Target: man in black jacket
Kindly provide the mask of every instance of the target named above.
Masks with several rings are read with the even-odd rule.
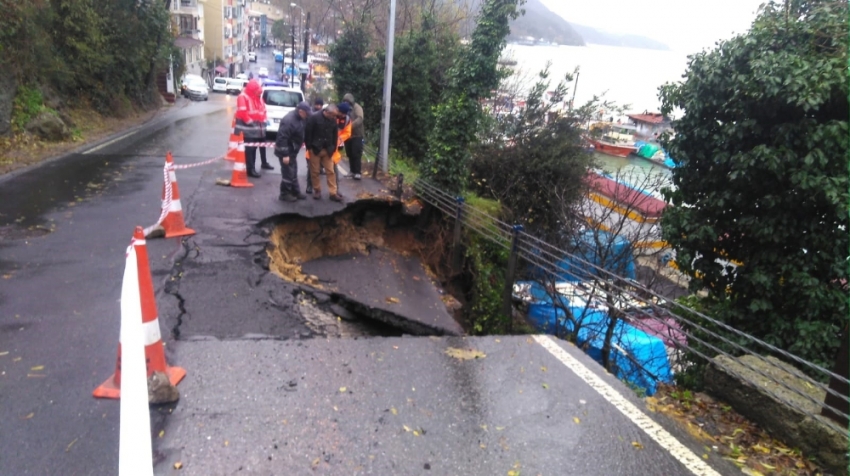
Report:
[[[338,193],[332,157],[337,148],[338,134],[337,121],[338,110],[336,105],[331,104],[324,109],[309,116],[305,128],[305,143],[310,156],[309,162],[310,178],[313,190],[313,199],[321,199],[321,187],[319,179],[319,167],[324,167],[326,171],[327,183],[329,191],[329,198],[334,201],[341,202],[343,197]]]
[[[306,120],[310,114],[310,106],[305,102],[300,102],[295,110],[291,111],[281,120],[277,134],[275,145],[275,154],[280,160],[282,177],[280,187],[279,200],[292,202],[301,199],[306,199],[306,195],[300,192],[297,175],[297,156],[303,142]]]

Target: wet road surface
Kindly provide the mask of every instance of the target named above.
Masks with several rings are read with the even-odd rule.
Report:
[[[680,463],[528,337],[480,338],[360,338],[370,333],[327,312],[328,296],[285,283],[262,267],[268,231],[258,224],[276,215],[297,212],[303,216],[323,216],[345,208],[327,200],[282,204],[274,196],[279,170],[262,177],[253,190],[235,190],[215,185],[215,178],[229,178],[229,162],[177,172],[187,221],[199,233],[187,239],[147,240],[162,332],[169,361],[188,370],[177,406],[152,410],[157,474],[171,474],[174,461],[184,462],[183,474],[311,474],[501,474],[514,469],[524,474],[690,474]],[[118,451],[119,403],[92,399],[91,391],[113,372],[119,329],[119,297],[125,250],[135,225],[151,225],[159,214],[163,157],[171,149],[178,164],[197,162],[225,153],[235,98],[214,94],[209,101],[178,107],[134,133],[90,150],[0,179],[0,421],[4,422],[0,450],[0,475],[66,475],[115,474]],[[475,348],[488,356],[465,362],[445,355],[447,347]],[[342,193],[350,199],[378,185],[367,182],[342,181]],[[629,391],[596,368],[602,377],[626,396]],[[566,345],[568,353],[593,366],[580,352]],[[357,339],[330,339],[325,336],[349,336]]]

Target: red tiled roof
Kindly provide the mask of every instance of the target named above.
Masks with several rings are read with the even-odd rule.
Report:
[[[664,116],[660,113],[649,113],[645,114],[631,114],[626,116],[635,121],[648,123],[653,124],[662,124],[664,121]]]

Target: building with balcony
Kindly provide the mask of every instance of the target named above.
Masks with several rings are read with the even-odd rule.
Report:
[[[247,70],[247,53],[249,48],[248,33],[248,18],[246,4],[246,0],[204,0],[205,6],[204,24],[206,33],[204,42],[206,57],[216,62],[215,70],[217,74],[232,77],[239,73]]]
[[[256,47],[273,42],[271,31],[272,25],[276,20],[283,20],[285,16],[283,11],[279,5],[272,5],[269,0],[254,0],[249,3],[248,10],[248,23],[250,44]]]
[[[173,29],[177,36],[173,44],[182,50],[185,67],[185,74],[203,75],[206,71],[204,23],[205,13],[204,4],[207,0],[172,0],[171,5],[171,15]]]

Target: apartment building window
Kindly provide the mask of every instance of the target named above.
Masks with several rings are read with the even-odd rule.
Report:
[[[232,46],[230,45],[226,45],[225,48],[225,57],[228,58],[232,56]]]
[[[243,50],[242,47],[242,42],[240,39],[237,43],[237,52],[241,54]]]
[[[224,37],[227,39],[232,38],[232,26],[230,25],[225,25],[224,30]]]
[[[233,17],[233,8],[230,6],[225,6],[224,9],[224,18],[228,19],[232,19]]]

